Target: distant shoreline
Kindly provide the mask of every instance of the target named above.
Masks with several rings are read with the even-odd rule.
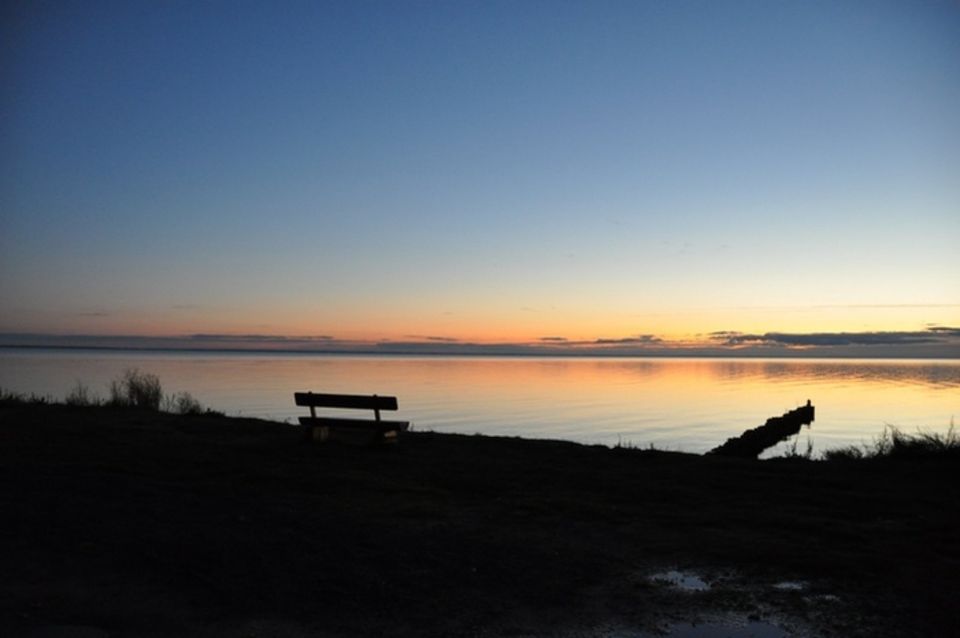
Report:
[[[960,357],[945,356],[935,353],[919,353],[908,356],[894,356],[886,354],[851,353],[831,353],[800,351],[789,353],[759,353],[754,351],[708,352],[640,353],[604,352],[523,352],[491,350],[482,352],[452,349],[448,351],[433,350],[366,348],[349,349],[235,348],[86,345],[56,345],[6,344],[0,343],[0,350],[45,351],[71,351],[208,354],[295,355],[386,357],[465,358],[519,358],[530,359],[541,358],[562,359],[566,358],[587,359],[687,359],[822,360],[927,361],[959,362]]]

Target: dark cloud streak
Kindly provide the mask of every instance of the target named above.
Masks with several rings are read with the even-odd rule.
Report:
[[[716,331],[702,336],[704,340],[680,342],[666,340],[653,334],[642,334],[619,338],[597,338],[593,340],[573,340],[558,336],[541,337],[528,343],[476,343],[438,336],[409,336],[403,340],[362,341],[341,339],[328,335],[291,336],[252,334],[236,335],[213,333],[158,337],[129,335],[109,335],[0,333],[0,347],[30,347],[165,350],[295,352],[323,354],[370,354],[526,356],[561,356],[798,357],[859,357],[960,358],[960,328],[935,325],[919,331],[793,333],[769,332],[760,334],[731,331]]]
[[[287,343],[310,342],[326,342],[333,341],[334,337],[328,335],[298,336],[259,335],[255,334],[241,335],[217,334],[201,334],[188,335],[189,340],[200,341],[239,343]]]
[[[633,337],[619,338],[614,339],[606,338],[597,338],[594,343],[601,345],[634,345],[657,344],[663,343],[662,339],[654,335],[647,334],[645,335],[638,335]]]
[[[712,332],[709,336],[715,341],[731,347],[748,345],[757,346],[816,347],[853,346],[893,346],[945,343],[948,338],[960,336],[960,330],[953,329],[930,328],[924,331],[897,331],[850,333],[845,332],[833,333],[784,333],[770,332],[762,334],[754,334],[731,331]]]

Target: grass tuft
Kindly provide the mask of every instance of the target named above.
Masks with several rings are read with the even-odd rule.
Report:
[[[0,388],[0,405],[41,405],[55,402],[53,398],[49,395],[39,395],[32,393],[29,395]]]
[[[66,397],[64,401],[66,405],[78,407],[97,406],[102,404],[101,399],[96,394],[92,393],[87,385],[78,380],[74,387]]]
[[[164,411],[183,415],[198,415],[207,413],[211,410],[206,410],[202,404],[188,392],[184,391],[176,394],[166,396],[163,401],[163,407]]]
[[[186,391],[164,396],[159,378],[155,375],[141,372],[136,369],[128,369],[119,377],[113,380],[108,387],[111,398],[103,400],[87,386],[79,380],[63,400],[63,404],[73,407],[132,407],[183,415],[226,416],[223,412],[210,409],[206,407],[190,393]],[[20,405],[55,404],[61,402],[49,395],[26,394],[12,391],[0,387],[0,405]]]
[[[789,450],[786,451],[782,458],[811,460],[813,456],[813,442],[808,435],[805,448],[802,452],[798,448],[800,433],[798,432]]]
[[[830,461],[849,461],[865,459],[890,458],[960,457],[960,438],[952,423],[944,434],[921,430],[914,434],[908,434],[893,426],[888,425],[881,436],[872,443],[861,446],[852,446],[825,451],[824,459]]]
[[[121,377],[112,381],[109,387],[110,395],[109,405],[116,406],[141,408],[159,412],[163,397],[162,388],[158,376],[148,373],[143,373],[134,367],[126,370]]]

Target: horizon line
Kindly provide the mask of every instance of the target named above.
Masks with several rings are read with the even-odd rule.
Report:
[[[825,346],[799,349],[747,347],[723,349],[691,348],[664,348],[657,350],[644,350],[623,351],[574,350],[562,351],[547,349],[533,351],[511,350],[496,350],[496,346],[481,350],[477,349],[470,351],[415,349],[376,349],[376,345],[364,348],[320,349],[273,348],[255,347],[242,348],[189,346],[38,344],[10,344],[0,342],[0,349],[29,350],[176,353],[211,353],[226,354],[390,357],[539,358],[564,358],[655,359],[659,358],[700,359],[848,359],[951,361],[960,360],[960,351],[952,355],[927,349],[917,352],[898,354],[878,351],[868,352]]]

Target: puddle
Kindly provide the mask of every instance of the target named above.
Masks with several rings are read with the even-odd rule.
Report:
[[[685,591],[696,592],[710,590],[710,585],[695,573],[686,571],[672,570],[668,571],[654,574],[649,577],[650,581],[656,583],[665,583],[671,587]]]
[[[601,634],[605,637],[628,638],[806,638],[817,635],[809,621],[802,621],[796,616],[797,610],[810,612],[813,601],[826,608],[838,598],[827,594],[816,594],[817,588],[814,583],[802,579],[773,581],[747,578],[729,569],[725,571],[707,568],[703,576],[699,570],[673,569],[649,573],[644,578],[647,583],[664,589],[654,595],[659,601],[659,620],[643,628],[622,626],[617,632]],[[711,592],[707,595],[695,595],[702,592]]]
[[[768,623],[751,621],[744,624],[714,623],[693,624],[689,623],[674,624],[669,627],[665,636],[669,638],[789,638],[790,634],[776,626]]]

